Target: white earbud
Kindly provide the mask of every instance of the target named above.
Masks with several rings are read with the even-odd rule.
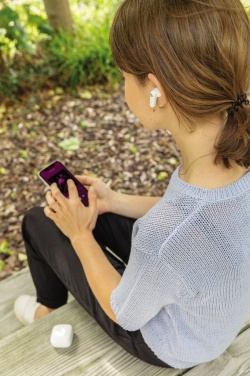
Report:
[[[161,97],[161,93],[158,88],[155,88],[151,91],[150,96],[150,106],[151,108],[155,108],[156,106],[157,98]]]

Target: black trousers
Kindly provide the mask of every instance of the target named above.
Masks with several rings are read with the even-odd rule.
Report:
[[[30,269],[36,290],[38,302],[50,308],[57,308],[67,303],[68,290],[86,311],[91,315],[102,328],[114,341],[131,354],[147,363],[161,367],[171,368],[159,359],[158,359],[145,342],[139,330],[134,332],[126,331],[108,317],[99,304],[92,292],[89,286],[79,259],[74,250],[69,240],[56,226],[53,221],[47,218],[44,213],[42,208],[33,208],[27,212],[24,218],[22,229]],[[94,233],[95,238],[116,270],[122,275],[129,258],[131,246],[131,240],[132,228],[134,223],[133,219],[111,214],[99,215]],[[124,261],[120,261],[106,250],[106,246]]]

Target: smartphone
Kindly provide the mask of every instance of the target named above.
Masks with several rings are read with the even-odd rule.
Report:
[[[38,173],[39,177],[47,186],[51,186],[53,182],[56,183],[59,189],[65,197],[69,197],[67,182],[68,179],[72,179],[74,182],[78,191],[79,197],[82,202],[85,206],[88,206],[88,192],[86,188],[70,173],[62,163],[58,161],[55,161]]]

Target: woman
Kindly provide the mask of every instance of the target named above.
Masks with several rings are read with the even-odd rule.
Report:
[[[20,296],[14,305],[17,316],[23,323],[29,323],[66,303],[68,290],[114,340],[133,355],[149,363],[163,367],[187,368],[216,358],[230,345],[250,313],[250,230],[250,110],[247,95],[250,84],[249,20],[239,0],[215,0],[125,0],[118,10],[112,26],[110,40],[114,58],[125,79],[125,96],[129,107],[148,130],[165,129],[171,132],[181,152],[182,163],[174,173],[163,197],[135,197],[114,192],[98,179],[78,176],[82,183],[89,186],[89,208],[84,207],[80,202],[73,182],[69,181],[69,200],[63,196],[55,184],[46,196],[48,205],[45,209],[37,208],[28,212],[23,221],[23,232],[30,268],[37,292],[37,297]],[[116,259],[106,251],[106,246],[116,253],[123,262]]]

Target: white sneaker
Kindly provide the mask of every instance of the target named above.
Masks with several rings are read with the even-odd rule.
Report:
[[[35,314],[37,310],[40,305],[41,304],[36,301],[36,297],[34,296],[24,295],[20,295],[16,300],[14,304],[14,312],[18,320],[25,326],[34,322],[35,320]]]

